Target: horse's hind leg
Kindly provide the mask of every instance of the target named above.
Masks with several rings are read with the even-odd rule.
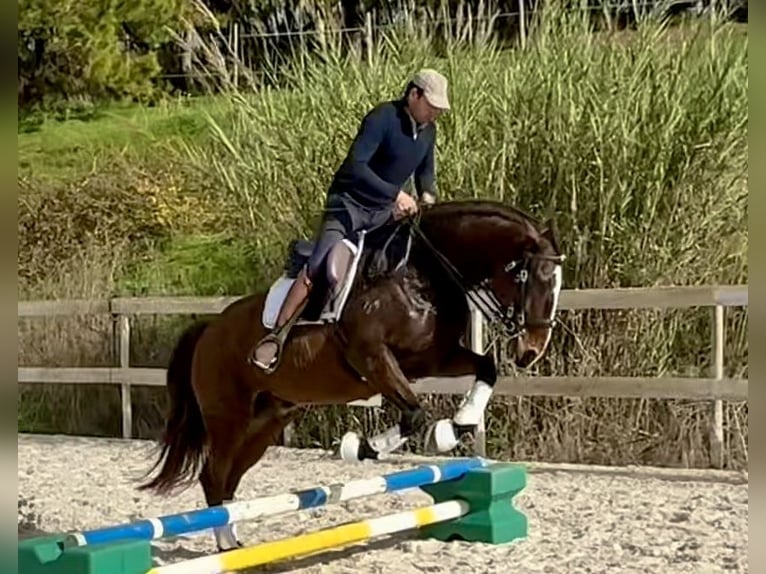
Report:
[[[206,417],[206,423],[209,440],[209,449],[205,463],[201,470],[199,478],[208,507],[218,506],[224,502],[226,498],[227,479],[230,474],[237,452],[244,440],[250,418],[250,413],[246,411],[242,413],[231,413],[227,416],[219,415]],[[219,550],[223,549],[217,531],[216,536]]]
[[[261,459],[267,448],[278,441],[283,429],[298,413],[299,407],[283,401],[267,393],[258,393],[253,406],[253,415],[234,456],[225,481],[223,497],[224,503],[233,501],[235,493],[244,474]],[[236,530],[236,523],[214,529],[218,547],[221,551],[243,546],[238,538]]]

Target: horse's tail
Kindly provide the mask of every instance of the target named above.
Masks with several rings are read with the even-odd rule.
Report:
[[[204,422],[192,388],[192,361],[198,341],[207,326],[205,322],[199,322],[186,329],[182,335],[173,352],[167,372],[166,381],[170,402],[169,412],[161,443],[162,447],[157,460],[147,474],[151,474],[162,464],[159,474],[150,481],[139,486],[139,490],[153,490],[159,494],[166,494],[179,485],[189,487],[196,476],[203,459],[206,435]]]

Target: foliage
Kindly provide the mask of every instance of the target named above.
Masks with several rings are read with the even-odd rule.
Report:
[[[96,0],[89,2],[77,2],[70,0],[20,0],[18,30],[19,68],[19,104],[24,106],[34,103],[44,104],[58,101],[87,103],[127,98],[143,101],[150,100],[155,89],[152,81],[161,71],[158,54],[172,40],[172,31],[178,29],[188,4],[180,0],[137,0],[129,2],[117,2],[113,0]]]
[[[270,85],[277,79],[268,71],[275,65],[281,65],[299,50],[321,51],[325,41],[338,42],[348,51],[363,49],[365,15],[371,15],[375,29],[386,29],[393,24],[418,22],[425,18],[433,35],[447,37],[464,33],[463,24],[474,21],[510,45],[519,40],[522,22],[508,14],[518,14],[518,0],[461,1],[453,0],[344,0],[339,3],[326,0],[250,0],[234,2],[226,0],[137,0],[130,3],[98,0],[86,4],[48,0],[20,0],[17,48],[19,56],[18,104],[25,115],[42,110],[67,116],[88,114],[103,102],[126,101],[156,102],[170,94],[203,92],[235,74],[237,57],[249,63],[248,80],[256,85]],[[652,11],[667,15],[690,10],[692,4],[661,0],[639,3],[592,0],[588,2],[556,2],[551,5],[588,13],[592,27],[633,26],[641,15]],[[738,21],[747,21],[747,0],[716,1],[715,8]],[[526,21],[546,4],[535,0],[525,3]],[[235,46],[225,45],[236,34]]]

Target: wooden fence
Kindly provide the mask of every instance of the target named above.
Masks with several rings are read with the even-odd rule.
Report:
[[[713,419],[710,431],[713,466],[722,467],[723,421],[722,400],[748,401],[748,379],[724,378],[724,312],[726,307],[748,307],[748,285],[730,286],[711,286],[562,290],[560,308],[566,310],[603,309],[674,309],[710,306],[713,312],[711,340],[713,373],[707,378],[634,377],[570,377],[566,376],[502,377],[497,381],[496,394],[502,396],[553,396],[688,399],[712,401]],[[99,300],[23,301],[18,303],[19,318],[85,315],[109,315],[113,318],[119,343],[119,365],[111,367],[73,368],[18,367],[18,383],[77,383],[82,384],[107,383],[120,385],[122,401],[122,433],[125,438],[132,437],[131,387],[135,385],[160,386],[165,385],[165,368],[131,368],[130,363],[131,315],[184,315],[217,313],[240,297],[148,297]],[[455,377],[448,382],[429,379],[417,381],[414,386],[417,393],[462,394],[468,390],[473,381],[467,377]],[[470,339],[473,349],[481,349],[483,323],[480,314],[474,313],[470,328]],[[348,403],[353,406],[377,406],[382,403],[379,395],[368,400]],[[483,422],[477,442],[477,452],[484,454]]]

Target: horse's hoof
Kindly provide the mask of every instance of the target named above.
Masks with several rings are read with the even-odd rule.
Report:
[[[214,528],[214,533],[217,547],[219,552],[226,552],[245,547],[239,539],[236,532],[237,526],[234,522],[223,526]]]
[[[237,542],[235,546],[230,548],[218,547],[218,553],[224,553],[231,552],[235,550],[239,550],[245,548],[244,544],[240,542]]]
[[[342,439],[340,445],[340,455],[342,460],[346,462],[360,462],[360,440],[358,434],[350,431],[345,434]]]
[[[217,549],[218,553],[223,553],[244,548],[246,546],[240,541],[238,539],[233,547],[226,547],[219,545],[217,545]]]
[[[446,452],[452,450],[459,444],[459,440],[456,434],[453,422],[449,419],[440,419],[435,425],[433,431],[433,439],[438,452]]]

